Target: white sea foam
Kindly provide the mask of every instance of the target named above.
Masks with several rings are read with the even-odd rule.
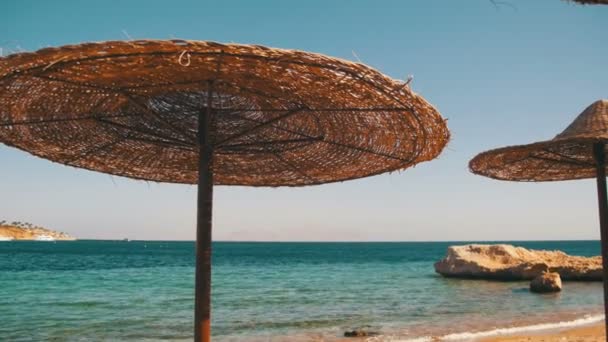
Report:
[[[404,340],[392,340],[395,342],[432,342],[432,338],[430,337],[421,337],[417,338]]]
[[[500,328],[486,331],[454,333],[438,337],[425,336],[414,338],[407,338],[388,335],[383,335],[367,338],[364,342],[419,342],[446,341],[474,341],[483,338],[504,335],[513,335],[525,333],[532,333],[541,332],[547,330],[551,330],[571,328],[593,324],[604,320],[604,315],[588,315],[581,318],[569,321],[546,323],[523,326],[504,328]]]
[[[426,337],[410,338],[397,338],[399,337],[380,335],[382,336],[371,337],[365,340],[365,342],[431,342],[433,341],[432,337],[424,336]]]
[[[469,341],[487,337],[503,335],[510,335],[531,332],[539,332],[545,330],[552,330],[557,329],[570,328],[587,325],[602,321],[604,320],[604,315],[588,315],[588,316],[570,321],[557,322],[553,323],[547,323],[524,326],[505,328],[501,328],[492,330],[476,332],[471,332],[455,333],[442,336],[439,340],[446,341]]]

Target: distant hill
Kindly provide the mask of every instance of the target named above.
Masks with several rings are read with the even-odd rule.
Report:
[[[0,238],[4,237],[11,238],[15,240],[34,240],[40,236],[49,236],[57,240],[77,240],[68,234],[33,225],[29,223],[0,221]]]

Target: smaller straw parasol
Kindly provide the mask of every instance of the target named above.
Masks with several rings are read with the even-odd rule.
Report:
[[[608,277],[608,224],[608,201],[606,189],[606,145],[608,141],[608,100],[603,99],[595,102],[588,107],[562,132],[553,139],[530,144],[506,147],[483,152],[472,159],[469,164],[471,172],[498,180],[538,182],[596,178],[597,182],[603,264],[604,292],[604,304],[606,316],[608,318],[608,285],[606,281]]]
[[[596,165],[592,151],[594,143],[608,143],[608,100],[599,100],[588,107],[562,132],[553,139],[525,145],[511,146],[484,152],[472,159],[469,165],[472,172],[495,179],[513,181],[554,181],[591,178],[596,178]]]

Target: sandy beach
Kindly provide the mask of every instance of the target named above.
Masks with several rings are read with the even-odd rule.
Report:
[[[561,329],[550,332],[539,332],[538,334],[516,335],[487,338],[479,341],[484,342],[514,342],[518,341],[541,342],[562,342],[566,341],[579,342],[598,342],[605,341],[605,334],[604,327],[602,323],[570,329]]]

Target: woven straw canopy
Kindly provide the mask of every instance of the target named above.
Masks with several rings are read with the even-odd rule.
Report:
[[[445,122],[436,109],[402,83],[395,81],[364,65],[316,54],[257,46],[174,40],[89,43],[17,54],[0,59],[0,142],[59,163],[121,176],[152,181],[196,184],[198,172],[197,117],[206,111],[210,92],[211,126],[210,140],[214,151],[213,168],[215,184],[263,186],[297,186],[347,180],[406,168],[437,157],[448,141],[449,135]]]
[[[595,178],[597,173],[593,152],[593,144],[601,142],[608,143],[608,100],[599,100],[588,107],[561,133],[551,140],[525,145],[506,147],[481,153],[471,160],[469,166],[472,172],[478,174],[501,180],[520,181],[553,181],[591,178]]]

